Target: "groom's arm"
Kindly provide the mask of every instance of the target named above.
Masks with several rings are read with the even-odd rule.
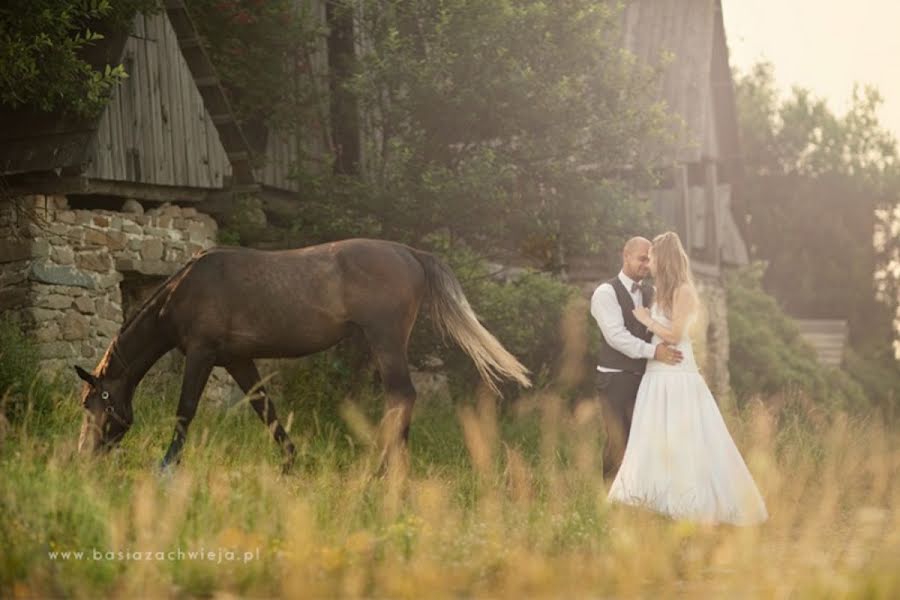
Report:
[[[611,347],[633,359],[652,359],[657,351],[655,346],[633,335],[625,326],[623,315],[612,286],[608,284],[602,284],[595,291],[591,300],[591,313],[597,322],[604,338]]]

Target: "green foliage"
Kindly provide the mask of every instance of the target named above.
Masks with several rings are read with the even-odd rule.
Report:
[[[778,305],[774,298],[763,291],[761,283],[765,267],[759,262],[737,271],[728,273],[726,281],[730,346],[729,367],[731,386],[740,401],[760,396],[764,398],[779,394],[800,393],[825,406],[858,409],[868,407],[869,402],[862,387],[841,369],[827,369],[818,364],[814,350],[803,341],[796,326]]]
[[[245,121],[263,121],[281,131],[301,132],[300,159],[293,167],[305,200],[284,236],[292,244],[345,237],[361,229],[372,234],[417,245],[437,231],[446,231],[491,257],[528,256],[537,267],[560,270],[569,252],[608,254],[621,238],[649,224],[649,209],[636,192],[652,183],[649,169],[664,146],[670,121],[655,94],[655,72],[642,68],[620,47],[618,3],[575,0],[553,5],[540,0],[510,0],[478,3],[465,0],[328,2],[329,25],[334,36],[349,22],[359,43],[343,68],[327,70],[325,33],[313,14],[291,10],[291,2],[201,1],[191,7],[222,77],[235,92]],[[337,115],[350,103],[359,115],[362,176],[334,175],[329,166],[342,165],[341,133],[348,125]]]
[[[54,390],[52,384],[44,379],[40,374],[37,349],[34,344],[23,332],[19,323],[5,315],[0,321],[0,413],[4,413],[14,422],[20,421],[28,410],[42,412],[50,409]]]
[[[320,76],[313,69],[317,52],[326,32],[313,13],[313,3],[284,0],[250,1],[244,0],[197,0],[185,3],[206,43],[219,75],[232,93],[238,115],[246,123],[264,122],[289,130],[303,123],[308,127],[317,122],[319,131],[324,120],[322,112],[327,106],[327,96],[322,96]]]
[[[778,298],[787,312],[795,316],[850,319],[853,344],[877,342],[882,345],[891,344],[891,321],[898,305],[898,279],[888,269],[882,283],[881,303],[875,301],[874,273],[884,270],[898,255],[899,237],[891,226],[892,213],[900,203],[900,161],[896,139],[878,123],[877,110],[882,100],[873,88],[855,89],[851,105],[844,115],[835,115],[823,100],[798,87],[785,101],[778,97],[771,65],[761,64],[737,80],[736,91],[746,174],[736,193],[735,210],[744,215],[745,233],[754,257],[770,264],[763,279],[764,287]],[[877,247],[873,243],[873,235],[877,228],[884,232]]]
[[[375,195],[366,201],[389,235],[415,242],[441,229],[491,254],[500,250],[529,255],[542,268],[558,270],[566,253],[596,250],[599,228],[639,228],[646,220],[646,212],[627,221],[611,220],[609,206],[641,206],[633,190],[650,181],[644,168],[655,159],[642,150],[649,146],[660,148],[666,121],[662,107],[653,102],[653,72],[642,70],[620,49],[618,33],[619,13],[614,3],[575,0],[556,5],[534,0],[475,3],[464,0],[392,2],[388,10],[375,10],[382,3],[373,1],[363,8],[362,36],[370,42],[359,57],[356,75],[347,83],[374,135],[365,136],[366,173]]]
[[[108,35],[128,29],[132,18],[139,11],[150,12],[158,9],[155,0],[14,0],[0,5],[0,102],[13,108],[26,107],[48,112],[61,111],[81,116],[92,116],[102,108],[112,89],[127,76],[122,65],[94,65],[85,59],[85,51]]]
[[[495,273],[501,267],[489,265],[473,251],[461,245],[451,246],[437,238],[432,240],[438,247],[437,252],[451,267],[459,279],[469,301],[482,323],[514,355],[531,370],[537,386],[546,384],[555,373],[563,345],[560,327],[562,314],[569,301],[578,294],[578,290],[543,273],[528,271],[505,282],[497,278]],[[423,309],[411,341],[410,355],[416,363],[429,355],[439,356],[445,363],[452,385],[467,391],[479,378],[470,358],[466,355],[450,340],[442,341],[427,312]]]
[[[875,406],[881,407],[892,420],[900,416],[900,365],[889,348],[867,350],[847,349],[845,353],[845,367],[847,371],[863,388]]]

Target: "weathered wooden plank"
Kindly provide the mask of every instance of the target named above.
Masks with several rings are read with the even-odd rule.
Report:
[[[174,134],[174,130],[170,108],[170,96],[172,85],[171,66],[167,63],[169,39],[163,34],[158,34],[156,40],[156,50],[153,61],[156,65],[156,73],[157,81],[156,92],[153,98],[154,108],[154,120],[152,125],[155,129],[155,133],[158,144],[155,150],[156,161],[159,168],[159,182],[171,185],[177,184],[174,157],[172,153],[172,138]],[[164,33],[162,20],[158,29]]]
[[[140,166],[135,162],[137,147],[137,136],[135,130],[135,117],[136,109],[132,101],[134,94],[135,78],[129,77],[119,88],[119,106],[122,132],[123,136],[123,146],[121,150],[124,159],[125,175],[124,179],[130,181],[140,181]],[[137,39],[130,37],[126,44],[125,53],[123,57],[123,62],[128,69],[133,70],[134,58],[135,54],[138,49]]]
[[[182,141],[184,150],[187,181],[189,185],[196,186],[200,184],[198,168],[199,148],[197,144],[198,134],[201,124],[200,116],[198,108],[201,103],[194,96],[195,86],[186,62],[182,59],[182,67],[178,72],[181,82],[182,101],[185,108],[186,124]]]
[[[142,145],[142,163],[149,174],[146,180],[160,184],[170,183],[170,179],[165,176],[166,153],[161,150],[163,146],[163,137],[161,129],[161,109],[159,98],[158,36],[153,35],[144,40],[142,62],[142,67],[145,74],[143,78],[147,87],[147,93],[139,95],[139,101],[143,115],[140,122],[140,126]]]
[[[166,59],[165,63],[170,74],[170,87],[167,93],[166,103],[169,110],[169,116],[172,123],[171,154],[174,166],[173,172],[175,181],[179,184],[184,185],[188,183],[187,169],[185,164],[186,160],[183,136],[186,129],[187,120],[185,115],[186,105],[184,99],[181,67],[184,62],[177,45],[177,40],[172,29],[168,25],[165,29],[166,51]]]
[[[168,68],[163,51],[165,38],[164,31],[165,18],[161,15],[156,15],[153,20],[153,34],[152,39],[148,41],[147,48],[148,76],[150,80],[149,111],[150,118],[146,132],[152,146],[149,152],[153,154],[154,171],[157,175],[154,181],[166,185],[173,185],[178,184],[172,173],[172,161],[164,127],[166,118],[164,112],[167,108],[163,96],[162,75]]]
[[[120,180],[124,178],[123,143],[123,139],[121,125],[119,100],[120,90],[116,89],[113,93],[113,96],[107,106],[107,113],[109,120],[111,134],[110,138],[111,146],[111,170],[109,174],[109,179]]]

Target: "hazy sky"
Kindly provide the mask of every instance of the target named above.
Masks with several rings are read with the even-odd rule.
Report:
[[[825,98],[835,112],[842,115],[848,104],[854,82],[874,85],[885,99],[879,114],[881,124],[900,138],[900,0],[721,0],[732,68],[745,72],[759,59],[765,58],[774,65],[777,83],[787,91],[793,84],[810,89],[818,96]]]

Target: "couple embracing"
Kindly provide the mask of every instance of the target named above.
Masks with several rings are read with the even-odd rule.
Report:
[[[600,327],[605,342],[598,361],[598,378],[607,437],[604,459],[604,475],[615,476],[609,492],[609,501],[642,507],[676,518],[708,523],[756,524],[768,519],[766,507],[749,472],[726,427],[713,396],[699,373],[688,332],[701,304],[691,278],[689,260],[676,233],[668,232],[651,241],[638,237],[630,239],[623,250],[623,271],[594,290],[590,310]],[[647,283],[648,274],[653,276],[655,288]]]

